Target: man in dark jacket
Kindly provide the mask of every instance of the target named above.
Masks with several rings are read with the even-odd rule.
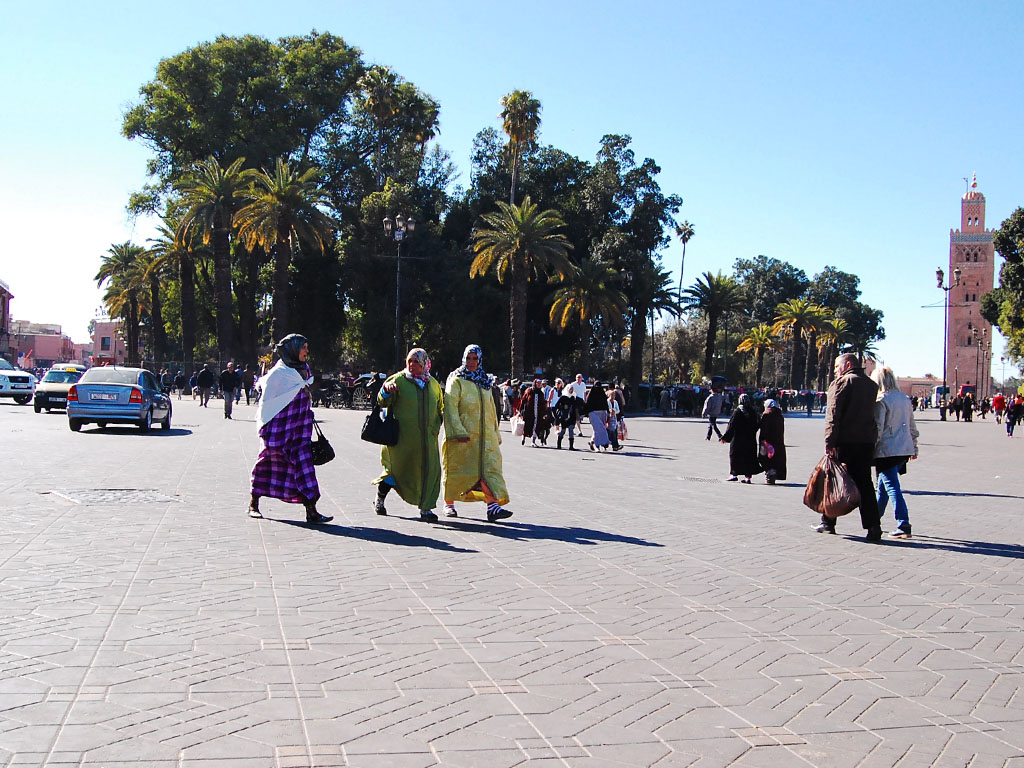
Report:
[[[825,435],[826,452],[845,466],[861,495],[860,513],[863,528],[867,531],[866,541],[879,542],[882,536],[877,498],[871,475],[871,469],[877,435],[875,409],[878,387],[865,373],[856,355],[847,353],[839,356],[835,362],[835,378],[828,390]],[[835,533],[835,519],[823,515],[821,523],[815,530],[822,533]]]
[[[197,383],[200,394],[200,403],[202,407],[208,407],[208,402],[210,398],[212,388],[214,384],[214,377],[213,372],[207,363],[202,370],[200,370],[197,376]]]
[[[219,381],[224,403],[224,419],[232,419],[232,411],[235,398],[235,391],[241,384],[241,379],[239,375],[235,370],[235,366],[233,362],[228,362],[227,367],[220,375]]]

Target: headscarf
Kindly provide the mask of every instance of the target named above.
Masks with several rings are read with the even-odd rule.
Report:
[[[275,347],[274,351],[285,365],[298,371],[305,376],[308,370],[307,363],[299,361],[299,354],[303,346],[307,344],[307,340],[304,336],[297,334],[289,334],[280,340]]]
[[[429,373],[431,365],[430,359],[425,349],[421,348],[415,348],[410,350],[406,357],[407,365],[402,372],[405,377],[417,383],[420,388],[423,388],[430,379]],[[413,360],[419,363],[422,367],[422,373],[414,375],[409,371],[408,364],[409,360]]]
[[[478,386],[485,390],[490,390],[495,383],[495,377],[484,372],[482,364],[482,350],[480,346],[475,344],[470,344],[465,349],[462,358],[462,365],[454,371],[454,375],[472,382]],[[475,353],[478,357],[478,366],[475,371],[470,372],[467,366],[467,358],[470,353]]]
[[[765,408],[779,409],[779,405],[777,401],[773,399],[767,399],[764,404]]]

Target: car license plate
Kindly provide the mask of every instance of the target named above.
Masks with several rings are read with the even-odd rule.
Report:
[[[31,385],[23,384],[14,384],[13,387],[15,389],[29,389]]]
[[[95,400],[112,401],[117,399],[117,394],[101,393],[93,393],[90,399]]]
[[[63,403],[66,402],[66,398],[53,397],[49,398],[49,399],[55,402]]]

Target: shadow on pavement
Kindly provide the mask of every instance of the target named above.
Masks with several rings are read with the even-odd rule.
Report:
[[[1014,544],[953,539],[939,537],[921,536],[915,535],[912,539],[894,540],[891,543],[904,547],[919,549],[932,549],[969,554],[984,555],[1020,559],[1024,558],[1024,546]]]
[[[91,433],[100,434],[117,434],[130,436],[147,437],[166,437],[181,436],[193,434],[191,430],[178,427],[173,427],[169,430],[165,430],[156,425],[148,431],[144,431],[133,425],[124,425],[117,427],[108,426],[106,427],[97,427],[93,429],[83,428],[81,434],[87,434]]]
[[[634,537],[597,530],[577,527],[558,527],[515,522],[507,520],[496,523],[487,523],[469,518],[443,518],[439,521],[460,531],[482,533],[510,539],[525,541],[530,540],[551,540],[583,545],[592,545],[602,542],[624,543],[649,547],[663,547],[661,544]]]
[[[301,521],[280,519],[265,517],[268,521],[304,528],[318,533],[377,543],[401,546],[430,548],[455,553],[476,553],[477,550],[461,548],[440,540],[421,536],[407,534],[387,529],[363,527],[348,527],[335,524],[313,525]]]
[[[953,492],[920,490],[909,490],[902,488],[903,495],[924,496],[961,497],[1013,498],[1019,499],[1024,497],[1008,494],[979,493],[965,492]]]

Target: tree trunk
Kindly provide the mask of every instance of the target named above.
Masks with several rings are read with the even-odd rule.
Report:
[[[289,270],[292,254],[290,238],[287,232],[283,234],[279,231],[277,242],[274,247],[274,268],[272,301],[273,309],[273,341],[277,342],[292,331],[288,330],[289,321],[288,305],[289,301]]]
[[[715,339],[717,335],[718,313],[708,312],[708,326],[705,345],[704,376],[709,378],[712,374]]]
[[[647,308],[643,306],[635,306],[631,323],[630,336],[629,382],[632,399],[633,410],[643,410],[644,406],[640,401],[640,391],[639,386],[643,377],[644,355],[644,347],[646,342],[647,328]]]
[[[516,378],[525,374],[525,350],[527,317],[526,313],[527,305],[527,274],[523,265],[513,258],[511,265],[510,317],[511,339],[511,377]]]
[[[179,265],[180,297],[180,308],[183,355],[186,371],[186,375],[191,373],[194,365],[194,359],[196,339],[195,269],[191,253],[186,252],[182,255]]]
[[[510,205],[515,205],[517,187],[519,172],[519,146],[516,142],[513,152],[512,176],[510,192]]]
[[[792,354],[790,362],[791,366],[790,373],[790,387],[797,390],[801,389],[798,377],[798,371],[802,371],[803,366],[800,354],[801,350],[800,346],[802,331],[802,326],[794,326],[792,329]]]
[[[255,253],[237,245],[243,279],[235,284],[235,292],[238,305],[238,353],[245,362],[255,362],[257,355],[257,315],[256,298],[259,264]]]
[[[128,306],[128,316],[125,322],[126,327],[124,336],[126,341],[128,365],[130,367],[140,367],[140,362],[138,349],[139,331],[138,325],[139,321],[139,310],[137,300],[131,299]]]
[[[765,350],[759,346],[756,351],[755,387],[755,389],[761,389],[762,385],[762,380],[764,356]]]
[[[217,214],[219,226],[215,227],[213,234],[214,262],[214,283],[216,310],[217,338],[218,353],[221,362],[232,358],[232,344],[234,336],[234,324],[231,288],[231,271],[229,233],[226,213]]]
[[[160,293],[160,284],[159,277],[153,275],[150,279],[151,307],[151,316],[153,331],[153,337],[154,355],[157,360],[165,360],[167,355],[167,337],[162,316],[162,303]]]
[[[817,361],[817,349],[816,345],[817,339],[817,331],[811,333],[807,341],[806,368],[804,387],[808,389],[813,388],[812,370],[816,367]]]

